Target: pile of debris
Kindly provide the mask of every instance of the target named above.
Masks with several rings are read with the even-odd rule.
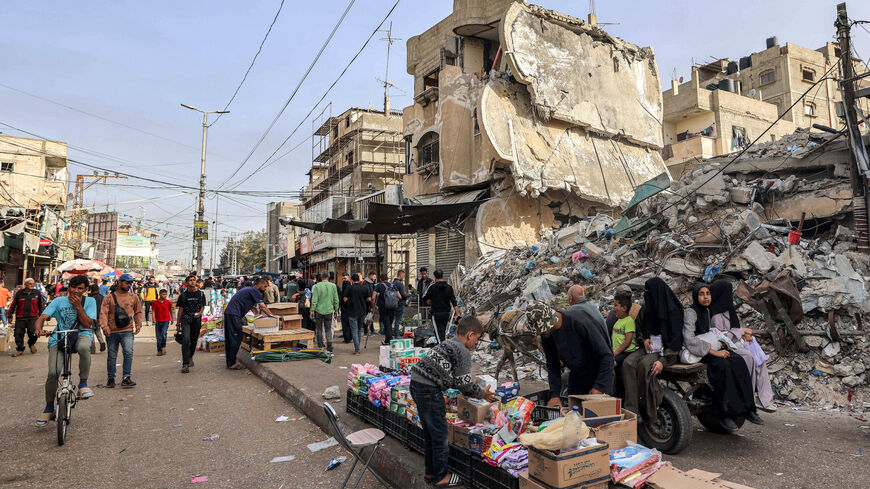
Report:
[[[556,230],[544,230],[542,242],[534,246],[500,250],[487,254],[461,274],[460,295],[466,307],[487,320],[510,308],[523,308],[532,301],[544,301],[564,308],[567,288],[572,284],[584,285],[589,296],[607,310],[617,286],[628,285],[640,300],[645,280],[660,275],[689,306],[691,287],[698,281],[725,278],[735,283],[743,324],[753,330],[770,356],[769,369],[779,401],[832,409],[848,406],[870,411],[870,387],[870,346],[862,323],[870,308],[867,283],[870,278],[870,256],[857,253],[856,235],[850,227],[852,216],[846,157],[836,164],[838,148],[808,131],[798,131],[795,135],[756,147],[733,165],[723,156],[700,164],[680,180],[638,189],[638,195],[621,218],[599,214]],[[799,314],[786,320],[768,303],[769,313],[765,317],[761,291],[779,279],[792,283]],[[528,377],[537,378],[539,369],[532,361],[519,369]],[[478,357],[488,365],[498,362],[502,356],[492,351]]]

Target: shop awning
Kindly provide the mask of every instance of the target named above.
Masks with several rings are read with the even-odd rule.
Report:
[[[326,233],[341,234],[412,234],[432,227],[445,221],[473,211],[482,201],[473,201],[454,203],[441,203],[433,205],[398,205],[373,202],[369,204],[369,220],[354,220],[328,219],[319,223],[281,219],[281,224],[295,226]]]

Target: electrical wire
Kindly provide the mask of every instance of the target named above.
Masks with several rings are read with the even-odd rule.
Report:
[[[271,32],[283,8],[284,0],[281,0],[279,7],[260,44],[257,51],[254,56],[241,81],[236,88],[230,99],[222,110],[222,111],[226,111],[233,102],[246,80],[258,57],[262,51],[263,47]],[[210,127],[217,123],[224,114],[219,112],[217,118],[207,127]]]
[[[377,33],[392,14],[399,4],[401,0],[396,0],[392,7],[367,39],[341,72],[336,79],[328,88],[307,114],[294,129],[263,163],[255,170],[250,174],[232,186],[233,189],[241,185],[267,166],[273,164],[269,162],[280,150],[296,133],[311,116],[318,107],[347,72],[350,67],[368,45]],[[241,169],[241,165],[221,186],[221,189],[226,182],[230,180]]]
[[[264,140],[296,95],[304,82],[311,72],[347,15],[356,0],[350,0],[349,4],[342,14],[338,21],[314,58],[304,74],[284,104],[281,109],[267,128],[261,135],[257,142],[253,147],[245,158],[230,175],[221,184],[218,188],[221,188],[241,170]]]

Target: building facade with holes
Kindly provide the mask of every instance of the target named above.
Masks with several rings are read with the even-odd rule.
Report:
[[[298,219],[310,223],[321,223],[327,219],[352,218],[365,220],[369,202],[401,204],[403,199],[401,186],[405,162],[401,111],[352,108],[334,116],[330,103],[313,123],[312,156],[313,165],[308,173],[309,183],[303,190]],[[334,272],[340,278],[342,273],[366,273],[376,270],[377,255],[379,254],[385,270],[392,278],[398,270],[411,270],[415,265],[415,241],[409,236],[381,237],[376,247],[374,235],[324,233],[298,229],[298,265],[309,275],[326,271]]]
[[[452,14],[407,42],[407,72],[414,77],[414,104],[404,109],[405,167],[404,196],[409,202],[429,205],[444,202],[480,201],[477,209],[417,234],[417,265],[443,269],[448,275],[460,264],[473,263],[481,254],[501,248],[525,246],[541,241],[543,229],[555,228],[599,211],[616,211],[629,202],[637,185],[668,171],[661,159],[661,86],[652,51],[610,36],[596,24],[521,2],[506,0],[455,0]]]
[[[67,144],[63,142],[0,135],[0,280],[4,281],[7,287],[12,288],[22,283],[25,276],[44,281],[49,280],[51,271],[58,261],[72,256],[71,250],[65,247],[63,236],[66,220],[67,185],[68,175]]]
[[[844,127],[836,106],[842,99],[836,79],[824,80],[826,76],[840,77],[839,65],[840,51],[838,43],[829,42],[819,49],[813,50],[790,43],[779,44],[776,37],[766,39],[765,49],[733,61],[726,58],[692,67],[691,79],[682,84],[672,79],[670,89],[663,93],[664,113],[663,136],[664,140],[663,157],[675,178],[690,168],[696,158],[702,159],[738,151],[760,136],[770,125],[774,124],[764,136],[763,141],[775,140],[800,128],[811,128],[815,123],[839,130]],[[853,59],[857,73],[865,71],[859,59]],[[866,99],[858,103],[866,112],[870,107]],[[859,87],[870,86],[866,80],[859,82]]]

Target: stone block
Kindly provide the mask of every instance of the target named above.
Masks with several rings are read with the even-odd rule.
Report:
[[[756,268],[759,272],[764,273],[768,272],[773,266],[768,257],[768,252],[762,247],[760,243],[756,241],[752,241],[746,248],[740,256],[747,261],[751,265]]]
[[[733,187],[730,193],[731,199],[734,203],[741,204],[749,204],[751,200],[752,192],[752,187]]]
[[[864,376],[859,376],[853,375],[846,377],[842,378],[841,381],[846,387],[852,388],[856,387],[864,382]]]

